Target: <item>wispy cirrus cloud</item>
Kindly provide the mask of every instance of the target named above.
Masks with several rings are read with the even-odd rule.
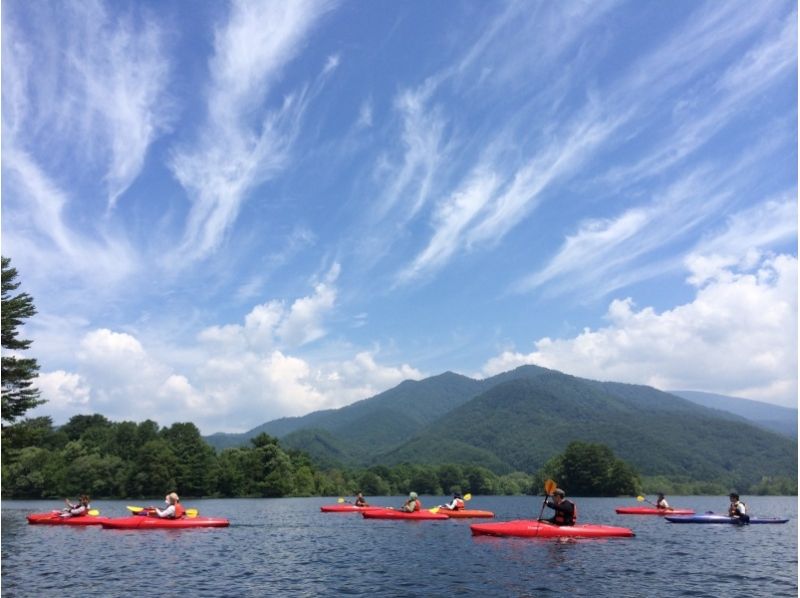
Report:
[[[101,170],[107,197],[107,207],[110,211],[141,171],[148,149],[154,140],[169,127],[173,107],[166,91],[171,66],[166,54],[164,35],[155,19],[145,14],[137,20],[131,16],[111,18],[101,2],[88,2],[49,6],[47,15],[38,13],[45,7],[30,6],[25,16],[34,19],[26,23],[15,13],[6,15],[3,24],[3,49],[5,56],[3,68],[4,143],[37,156],[44,171],[66,161],[82,175],[92,175]],[[35,46],[28,41],[28,27],[35,28],[49,43]]]
[[[237,216],[241,205],[251,190],[286,168],[310,96],[308,88],[301,88],[269,107],[270,93],[285,67],[299,52],[313,28],[334,3],[326,0],[306,0],[297,2],[234,2],[228,22],[216,32],[213,55],[209,63],[211,81],[207,93],[207,118],[198,135],[197,144],[184,146],[173,153],[171,164],[174,175],[189,192],[193,203],[181,248],[182,254],[194,259],[206,256],[217,247]],[[339,59],[332,55],[322,69],[322,78],[336,70]]]
[[[12,190],[4,199],[5,237],[3,241],[4,251],[15,256],[15,263],[27,266],[29,279],[35,285],[62,284],[61,275],[72,280],[71,288],[75,287],[75,277],[94,284],[102,281],[104,288],[113,287],[137,269],[136,252],[125,239],[99,231],[93,235],[79,232],[72,227],[66,215],[69,204],[76,200],[56,185],[29,154],[12,146],[3,148],[4,187]],[[60,275],[43,278],[36,276],[44,264],[59,266],[55,269]],[[9,197],[24,198],[22,205]]]
[[[462,250],[499,245],[507,234],[529,218],[557,184],[602,158],[605,154],[640,134],[660,106],[676,100],[669,95],[717,63],[731,48],[756,36],[755,46],[717,81],[721,99],[701,115],[692,114],[672,140],[652,147],[649,154],[634,167],[642,178],[688,155],[746,107],[747,99],[772,85],[789,71],[794,59],[787,55],[785,43],[794,30],[792,24],[779,24],[780,38],[777,42],[769,35],[758,37],[759,27],[769,27],[776,14],[774,7],[759,7],[745,23],[732,14],[743,7],[742,3],[719,10],[701,6],[682,29],[646,54],[606,87],[593,90],[571,119],[518,145],[525,154],[509,161],[509,152],[483,152],[462,180],[455,179],[453,191],[447,191],[449,171],[440,172],[437,179],[424,178],[425,189],[436,191],[428,200],[433,206],[429,221],[432,232],[428,243],[395,278],[403,283],[442,267]],[[429,78],[425,88],[426,106],[436,106],[437,93],[450,93],[449,79],[455,71],[462,80],[471,73],[484,81],[482,54],[491,55],[493,46],[514,10],[504,12],[461,60],[458,68]],[[592,223],[591,228],[570,242],[572,252],[592,236],[596,242],[615,231],[620,234],[635,215],[655,214],[659,211],[647,206],[641,211],[633,210],[618,223]],[[473,202],[455,209],[453,198],[462,197],[463,189],[468,188],[475,172],[490,172],[494,178],[493,194],[483,197],[480,207]],[[482,140],[483,145],[512,147],[521,136],[503,128]],[[442,113],[441,120],[454,130],[450,137],[470,137],[460,132],[458,118]],[[581,11],[567,11],[550,19],[564,29],[564,22],[583,16]],[[748,73],[755,76],[754,85],[744,92],[735,82]],[[556,56],[568,51],[570,39],[577,43],[577,38],[561,36]],[[782,52],[780,60],[769,69],[757,69],[768,57]],[[430,149],[426,156],[441,157],[441,153]],[[636,182],[632,176],[625,180],[626,185]],[[563,254],[552,261],[557,262],[567,259]],[[542,109],[534,103],[526,110]],[[614,7],[612,2],[602,8],[606,11]],[[598,10],[591,21],[604,14]],[[617,192],[621,178],[616,176]],[[537,121],[532,113],[528,120]],[[627,283],[618,277],[619,285]]]

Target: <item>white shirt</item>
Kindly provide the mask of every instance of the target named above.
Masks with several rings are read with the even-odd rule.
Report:
[[[157,508],[155,510],[158,517],[163,518],[174,517],[175,513],[175,505],[171,505],[166,508],[167,509],[161,510]]]

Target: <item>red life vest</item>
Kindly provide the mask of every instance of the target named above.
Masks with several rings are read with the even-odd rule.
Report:
[[[460,510],[465,508],[465,503],[463,499],[457,498],[459,499],[455,499],[455,505],[453,510]]]
[[[174,518],[177,519],[183,518],[185,516],[186,512],[184,508],[180,503],[176,503],[175,506],[174,504],[175,508]]]
[[[419,499],[415,499],[414,504],[414,511],[420,511],[421,509],[421,503]]]

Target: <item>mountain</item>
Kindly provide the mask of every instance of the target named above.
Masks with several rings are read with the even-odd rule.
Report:
[[[282,418],[265,423],[241,434],[228,434],[220,433],[205,437],[207,442],[218,449],[245,445],[252,438],[263,432],[282,439],[282,444],[291,448],[305,447],[303,440],[306,436],[292,434],[298,431],[314,429],[326,431],[336,436],[339,441],[341,450],[348,456],[373,454],[410,438],[430,423],[481,392],[487,388],[487,381],[479,381],[451,372],[445,373],[419,381],[407,380],[395,387],[372,397],[341,408],[314,412],[301,417]]]
[[[534,472],[574,440],[605,444],[644,475],[685,476],[700,480],[725,480],[731,483],[753,484],[763,476],[797,476],[796,443],[770,432],[757,428],[738,416],[709,409],[649,387],[586,380],[551,371],[499,384],[454,410],[405,444],[378,458],[389,465],[407,461],[430,463],[447,462],[466,463],[471,461],[471,454],[461,452],[463,446],[489,454],[494,458],[486,464],[500,474],[516,470]]]
[[[315,412],[302,417],[271,421],[236,437],[243,442],[263,431],[280,438],[283,446],[308,452],[319,465],[371,466],[405,463],[455,463],[485,466],[498,474],[514,471],[535,472],[574,440],[604,444],[646,476],[664,476],[674,480],[712,481],[731,487],[748,487],[767,477],[797,480],[797,441],[760,428],[741,415],[708,407],[647,386],[588,380],[535,366],[525,366],[479,381],[449,372],[420,381],[408,381],[371,398],[340,409]],[[225,440],[234,435],[214,435]]]
[[[798,438],[798,410],[774,405],[753,400],[697,391],[669,391],[670,393],[706,407],[732,413],[751,421],[763,428],[794,438]]]

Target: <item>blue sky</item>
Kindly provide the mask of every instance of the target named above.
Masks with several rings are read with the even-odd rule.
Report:
[[[449,370],[482,378],[529,362],[590,378],[721,393],[790,406],[797,405],[797,16],[794,2],[481,2],[31,2],[7,0],[2,13],[2,246],[39,310],[24,329],[42,369],[37,383],[48,403],[32,412],[62,422],[77,413],[101,413],[116,420],[194,421],[204,433],[245,430],[271,419],[350,404],[400,383]]]

